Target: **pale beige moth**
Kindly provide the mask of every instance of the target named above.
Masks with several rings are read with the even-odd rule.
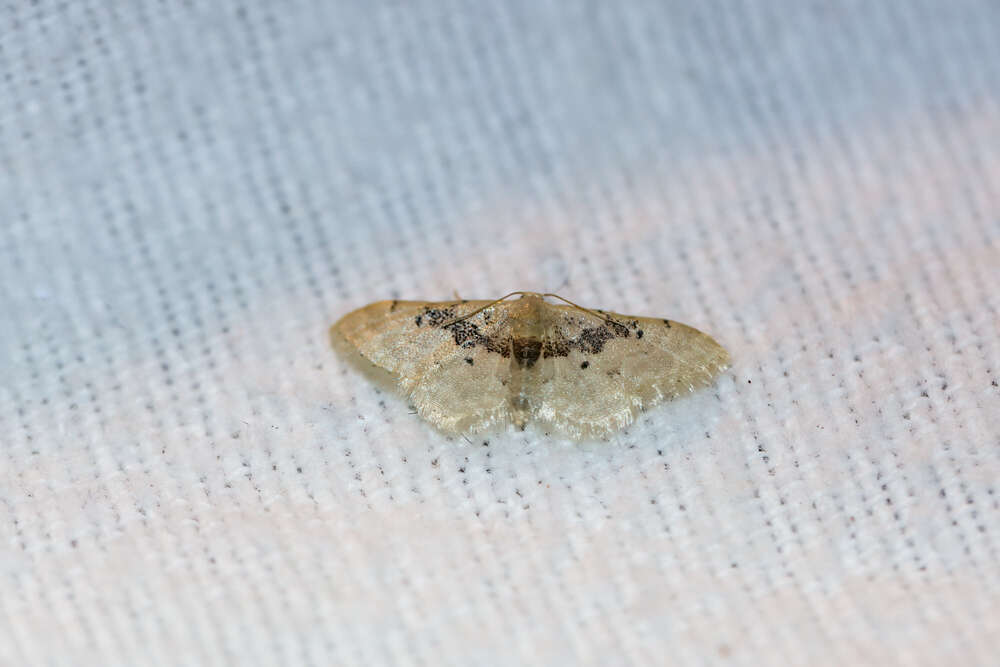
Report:
[[[448,434],[493,430],[511,424],[523,429],[528,423],[571,438],[600,437],[631,423],[640,411],[707,385],[730,364],[727,351],[708,335],[673,320],[632,316],[580,307],[554,294],[515,292],[495,301],[460,300],[440,302],[388,300],[374,303],[347,314],[330,328],[333,341],[390,374],[421,417]],[[546,301],[549,296],[564,302],[557,305]]]

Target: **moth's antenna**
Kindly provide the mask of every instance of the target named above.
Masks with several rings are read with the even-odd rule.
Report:
[[[545,293],[541,296],[548,297],[552,297],[560,300],[575,308],[612,324],[619,324],[609,317],[595,311],[579,305],[555,293]]]
[[[453,319],[439,326],[440,328],[444,328],[464,320],[510,297],[516,295],[523,295],[527,292],[519,291],[514,291],[495,300],[490,302],[483,306],[463,316]]]

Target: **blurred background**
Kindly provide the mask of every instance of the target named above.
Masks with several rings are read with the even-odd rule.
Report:
[[[885,2],[257,2],[13,2],[0,11],[0,662],[7,664],[671,664],[989,663],[1000,628],[1000,388],[1000,6],[988,0]],[[326,328],[345,312],[379,299],[491,298],[516,290],[556,291],[584,305],[683,321],[710,333],[730,350],[735,364],[711,389],[653,411],[606,442],[571,444],[531,431],[448,440],[411,414],[405,400],[368,383],[331,352]]]

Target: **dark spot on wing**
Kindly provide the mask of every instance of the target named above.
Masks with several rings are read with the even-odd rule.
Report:
[[[580,366],[581,369],[585,369],[589,367],[589,361],[583,361]]]
[[[669,328],[671,328],[671,324],[669,320],[667,319],[663,319],[663,323]]]
[[[568,326],[573,332],[570,336],[558,325],[543,338],[513,338],[507,333],[501,335],[496,329],[510,331],[508,327],[492,325],[496,314],[488,309],[468,319],[456,320],[460,316],[453,305],[440,308],[425,307],[424,312],[415,318],[416,326],[442,327],[450,332],[456,345],[464,349],[479,347],[507,358],[513,357],[521,368],[532,368],[539,358],[566,357],[574,350],[590,355],[600,354],[609,340],[630,337],[633,328],[638,339],[644,336],[635,319],[625,324],[607,316],[595,326],[586,326],[587,320],[577,318],[568,320]],[[585,361],[581,368],[586,368],[590,363]]]
[[[563,357],[568,356],[570,349],[569,342],[563,335],[548,336],[543,343],[542,354],[544,358],[557,357]]]
[[[450,332],[456,345],[464,349],[470,349],[480,347],[506,358],[511,356],[511,337],[507,335],[502,336],[496,333],[485,332],[473,319],[480,316],[485,324],[491,320],[493,315],[489,309],[472,318],[454,321],[458,315],[454,306],[450,306],[443,308],[434,308],[427,306],[424,311],[423,315],[417,317],[417,325],[420,326],[421,317],[428,326],[435,327],[440,327]]]
[[[641,339],[643,337],[644,333],[642,329],[640,329],[636,331],[636,335],[637,339]]]
[[[456,317],[455,310],[453,306],[442,308],[433,308],[429,307],[425,307],[424,315],[427,320],[429,326],[440,326]]]
[[[577,350],[586,354],[597,354],[601,353],[606,342],[614,338],[626,338],[630,336],[628,326],[607,317],[600,325],[589,327],[583,327],[572,337],[567,336],[559,326],[550,332],[543,345],[543,357],[566,357],[573,350]],[[572,323],[579,326],[585,323],[581,320],[572,320]]]
[[[609,320],[600,326],[584,328],[576,337],[569,340],[569,346],[585,353],[594,354],[601,353],[606,342],[614,338],[626,338],[630,335],[627,327],[613,320]]]
[[[466,357],[464,361],[470,365],[473,365],[474,363],[474,359],[470,357]]]
[[[491,352],[497,353],[506,358],[510,356],[510,336],[484,335],[477,324],[469,320],[462,320],[443,327],[452,333],[455,344],[465,349],[469,349],[479,346]]]
[[[394,312],[397,307],[398,303],[398,300],[393,300],[391,303],[389,311]]]

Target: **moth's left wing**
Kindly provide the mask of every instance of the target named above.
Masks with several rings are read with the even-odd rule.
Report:
[[[509,377],[509,359],[502,354],[505,345],[509,346],[509,326],[503,304],[489,301],[426,302],[414,301],[384,301],[374,303],[346,315],[331,328],[331,335],[343,337],[368,361],[396,376],[398,383],[422,416],[443,430],[451,433],[480,430],[507,421],[509,414],[506,385]]]

